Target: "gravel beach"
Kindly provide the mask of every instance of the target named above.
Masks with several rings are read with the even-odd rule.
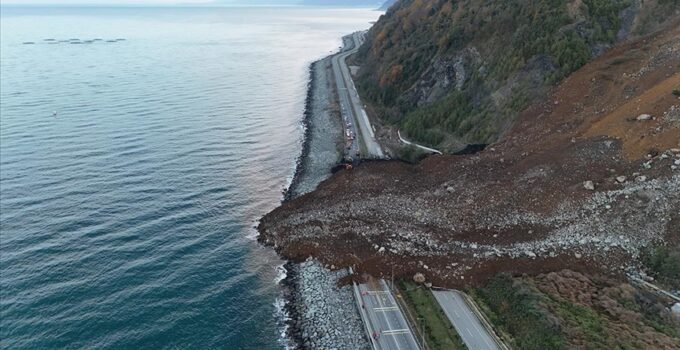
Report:
[[[350,286],[338,287],[338,280],[348,274],[344,269],[333,271],[313,260],[309,260],[300,264],[290,262],[286,264],[287,276],[282,282],[287,303],[285,308],[289,318],[286,322],[288,335],[297,348],[304,349],[369,349],[370,347]],[[331,175],[331,169],[341,160],[343,149],[344,129],[337,102],[329,56],[312,64],[310,68],[310,81],[305,114],[303,122],[305,126],[305,139],[294,178],[283,199],[288,201],[311,191]]]
[[[286,201],[314,190],[319,183],[331,175],[331,168],[339,162],[342,156],[344,138],[343,134],[344,128],[337,101],[337,94],[334,87],[330,60],[330,56],[313,63],[310,68],[310,81],[303,123],[305,127],[305,138],[295,175],[290,187],[286,193]]]

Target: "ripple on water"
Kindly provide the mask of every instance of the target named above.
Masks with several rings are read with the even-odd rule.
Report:
[[[209,9],[23,9],[2,9],[0,117],[0,223],[2,238],[0,261],[0,338],[4,347],[14,349],[54,348],[63,349],[142,348],[164,349],[187,348],[279,348],[275,301],[279,292],[274,282],[280,262],[271,251],[252,241],[256,219],[279,204],[282,189],[289,183],[301,141],[300,120],[304,106],[309,62],[336,47],[340,35],[366,26],[377,14],[370,11],[285,9]],[[124,45],[39,45],[43,39],[54,37],[56,42],[70,38],[128,38]],[[319,20],[330,16],[342,19],[328,26]],[[19,45],[25,41],[40,41],[34,45]],[[79,26],[72,26],[75,13]],[[317,30],[307,30],[312,23]]]

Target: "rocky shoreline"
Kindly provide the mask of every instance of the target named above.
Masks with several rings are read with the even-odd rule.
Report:
[[[289,262],[285,265],[288,275],[282,283],[286,300],[285,310],[289,318],[287,322],[287,329],[288,335],[295,347],[301,349],[370,349],[360,317],[349,285],[340,287],[337,282],[348,274],[345,269],[331,271],[316,260],[310,259],[302,263]]]
[[[351,286],[338,287],[338,280],[348,273],[344,270],[333,271],[314,260],[309,260],[302,263],[289,262],[285,264],[286,276],[281,282],[286,303],[284,309],[288,317],[286,321],[286,330],[291,346],[301,349],[366,349],[370,348],[352,293]],[[310,78],[303,122],[305,130],[302,149],[291,185],[284,194],[284,202],[289,201],[313,190],[324,180],[331,176],[331,170],[341,159],[343,151],[343,124],[337,101],[337,93],[334,88],[330,56],[310,64]]]
[[[338,105],[336,92],[334,86],[329,57],[314,62],[310,65],[308,90],[304,115],[302,122],[304,127],[304,139],[301,153],[298,159],[295,173],[291,184],[284,194],[284,201],[288,201],[311,191],[315,189],[319,183],[331,175],[331,170],[340,160],[342,156],[342,149],[344,140],[343,133],[344,128]]]

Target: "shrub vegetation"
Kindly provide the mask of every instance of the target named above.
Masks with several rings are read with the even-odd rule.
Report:
[[[495,140],[506,125],[541,91],[579,68],[593,58],[594,53],[615,42],[622,24],[621,13],[630,6],[632,0],[582,0],[580,7],[570,8],[576,2],[561,0],[526,0],[504,1],[464,0],[402,0],[390,9],[370,31],[367,44],[362,46],[356,58],[361,67],[357,79],[357,85],[361,93],[381,117],[399,128],[416,141],[438,148],[450,134],[467,143],[487,143]],[[435,58],[451,58],[467,50],[474,50],[481,61],[476,63],[466,62],[466,78],[462,88],[444,92],[443,96],[425,104],[413,100],[408,92],[430,67]],[[538,61],[543,81],[533,79],[523,80],[529,66],[535,68]],[[512,86],[510,97],[496,101],[491,95],[507,86]],[[659,0],[660,6],[678,8],[680,0]]]

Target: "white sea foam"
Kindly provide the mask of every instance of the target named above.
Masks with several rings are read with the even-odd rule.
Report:
[[[287,301],[282,297],[276,299],[274,303],[275,310],[275,315],[279,331],[279,335],[278,342],[282,345],[284,349],[289,350],[295,349],[295,345],[292,339],[288,337],[288,332],[289,326],[287,322],[291,319],[290,316],[286,310]]]
[[[255,222],[254,228],[253,228],[249,230],[245,237],[247,237],[245,238],[252,241],[256,241],[258,236],[259,236],[259,233],[256,227],[259,225],[259,220]]]
[[[288,322],[291,318],[286,309],[286,306],[288,302],[284,297],[277,297],[274,303],[275,315],[279,331],[279,336],[278,341],[286,350],[296,348],[293,340],[288,337],[288,333],[289,327]],[[283,263],[276,267],[276,276],[274,279],[275,284],[278,285],[287,277],[287,271]]]
[[[276,284],[280,284],[280,282],[284,280],[287,276],[287,271],[283,263],[280,265],[276,266],[277,276],[276,274],[275,280],[274,278]]]

